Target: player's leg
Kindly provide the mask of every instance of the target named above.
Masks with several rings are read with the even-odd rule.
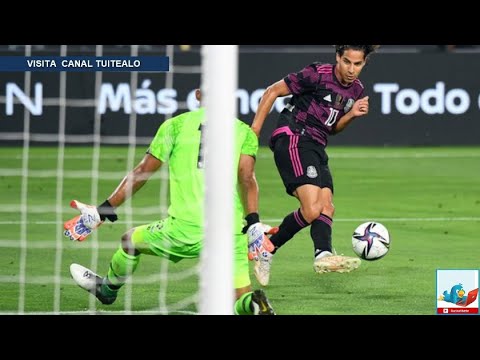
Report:
[[[333,202],[333,191],[334,193],[333,179],[328,164],[328,157],[323,149],[317,152],[318,158],[317,163],[319,179],[319,187],[321,188],[318,193],[318,199],[317,203],[319,212],[317,212],[318,216],[311,221],[310,233],[314,244],[314,257],[316,257],[323,252],[333,253],[332,244],[332,230],[333,218],[335,210]]]
[[[247,240],[245,235],[235,235],[234,252],[234,284],[236,301],[234,305],[234,313],[237,315],[248,315],[253,314],[252,301],[252,293],[251,283],[249,275],[248,254]]]
[[[299,146],[299,143],[303,143],[300,136],[288,136],[279,136],[272,145],[277,169],[281,177],[288,194],[295,197],[295,192],[298,187],[313,181],[306,175],[310,174],[308,167],[310,154],[311,151],[308,146]],[[260,255],[255,263],[254,273],[257,279],[261,285],[265,286],[269,284],[270,273],[273,256],[280,247],[293,238],[295,234],[310,224],[304,213],[304,209],[300,208],[285,216],[278,228],[278,232],[269,238],[275,248],[272,252],[264,251]],[[312,194],[311,198],[316,200],[316,194]]]
[[[277,249],[284,245],[289,240],[298,232],[309,225],[320,216],[324,205],[321,200],[321,187],[322,182],[321,165],[322,165],[321,154],[322,149],[315,143],[300,136],[283,136],[276,141],[274,151],[276,164],[285,186],[287,193],[296,197],[300,202],[300,208],[292,213],[286,216],[279,228],[279,232],[271,237],[271,241]]]
[[[132,237],[135,232],[137,232],[137,238],[142,238],[143,226],[142,226],[128,230],[121,238],[121,245],[117,251],[113,255],[111,259],[108,271],[101,289],[103,294],[104,293],[116,294],[120,288],[124,285],[128,277],[135,272],[139,263],[141,252],[137,249],[132,241]]]
[[[298,187],[305,183],[305,173],[304,164],[308,163],[304,157],[304,150],[298,146],[300,140],[300,136],[281,136],[276,141],[274,147],[274,156],[277,169],[281,177],[287,192],[290,196],[295,196],[295,191]],[[270,238],[275,247],[273,254],[303,228],[307,227],[310,223],[303,212],[301,207],[286,216],[283,220],[279,227],[279,231]]]
[[[304,212],[308,220],[311,221],[310,233],[314,244],[314,268],[316,272],[336,271],[339,267],[335,264],[325,263],[324,259],[320,263],[316,262],[321,258],[332,255],[332,227],[333,207],[331,194],[331,190],[327,188],[322,189],[316,185],[307,184],[296,189],[296,194],[301,203],[301,208]]]
[[[317,200],[319,197],[320,187],[313,185],[307,184],[301,186],[294,191],[297,197],[300,201],[300,208],[292,213],[288,214],[283,220],[278,228],[278,232],[271,236],[270,240],[275,248],[272,252],[264,251],[259,255],[254,267],[255,276],[261,285],[267,286],[270,280],[270,273],[273,257],[277,250],[281,247],[302,229],[310,225],[310,221],[319,215],[321,210],[319,207]]]
[[[72,264],[70,268],[71,275],[78,285],[96,296],[102,304],[109,305],[116,301],[119,289],[125,284],[127,277],[135,271],[140,260],[140,251],[136,250],[131,240],[134,232],[139,231],[142,227],[138,228],[134,228],[126,232],[122,237],[122,244],[112,257],[107,275],[103,278],[83,266],[76,264]]]
[[[175,234],[178,230],[176,229],[177,223],[170,218],[168,218],[149,224],[140,226],[127,231],[122,237],[122,245],[113,256],[110,265],[107,276],[106,276],[108,285],[117,290],[125,284],[127,277],[134,273],[140,260],[140,255],[143,254],[166,257],[175,262],[179,261],[176,255],[169,253],[170,249],[175,248],[178,252],[178,245],[173,243],[173,239],[180,239],[180,236]]]
[[[142,254],[160,256],[169,259],[170,261],[177,262],[185,258],[198,258],[202,247],[203,231],[202,227],[186,223],[176,218],[168,217],[169,218],[136,228],[131,237],[131,242],[135,250]]]
[[[141,254],[146,254],[164,257],[176,263],[184,258],[198,258],[201,248],[202,228],[185,224],[169,217],[169,218],[146,225],[140,226],[130,230],[122,236],[122,246],[116,251],[112,257],[107,275],[103,278],[80,265],[72,264],[71,269],[72,276],[81,287],[94,294],[104,304],[110,304],[114,302],[121,287],[125,284],[126,280],[137,268]]]
[[[332,253],[333,252],[332,245],[332,228],[334,211],[333,208],[333,204],[331,201],[331,190],[327,188],[323,188],[321,191],[320,200],[324,205],[320,214],[311,224],[310,232],[314,246],[314,255],[315,257],[325,251]]]
[[[261,290],[252,291],[249,273],[247,238],[244,234],[235,235],[234,256],[234,282],[236,301],[234,305],[234,313],[237,315],[275,315],[274,311],[264,292]]]
[[[325,161],[326,155],[321,157],[322,164],[319,166],[320,171],[321,187],[319,202],[321,205],[321,211],[319,216],[311,224],[310,232],[314,245],[314,269],[317,273],[334,272],[349,272],[359,267],[362,261],[359,258],[340,255],[336,255],[332,245],[332,227],[334,214],[335,210],[333,202],[333,180],[328,165],[327,161]]]
[[[127,232],[122,238],[122,247],[116,252],[112,258],[106,279],[106,286],[108,290],[117,291],[125,284],[127,278],[134,273],[140,260],[140,255],[144,254],[164,257],[174,262],[178,262],[184,258],[197,258],[200,252],[201,246],[202,231],[200,227],[193,226],[185,224],[179,220],[170,217],[150,224],[137,227]]]

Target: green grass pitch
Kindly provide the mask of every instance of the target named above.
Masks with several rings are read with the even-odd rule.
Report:
[[[336,208],[333,230],[333,242],[337,252],[352,256],[351,235],[357,225],[368,220],[380,221],[389,229],[392,241],[390,252],[381,260],[370,262],[363,261],[360,269],[348,274],[316,274],[313,270],[313,248],[308,228],[300,232],[275,255],[272,266],[271,281],[266,290],[277,314],[370,314],[404,314],[433,315],[436,309],[436,269],[479,269],[477,237],[480,221],[480,148],[361,148],[332,146],[328,150],[335,187],[334,201]],[[119,212],[121,222],[104,225],[84,243],[72,243],[61,235],[63,222],[77,213],[67,205],[72,198],[89,203],[103,201],[112,191],[130,167],[141,159],[146,147],[137,146],[134,160],[128,161],[128,147],[101,147],[98,188],[92,185],[92,148],[68,146],[65,151],[63,166],[64,176],[57,173],[58,157],[57,148],[31,147],[28,153],[28,182],[22,182],[22,148],[2,148],[0,155],[0,295],[0,313],[83,313],[91,309],[104,313],[148,313],[154,309],[167,310],[173,313],[197,313],[194,303],[198,285],[194,259],[172,264],[155,257],[144,256],[131,282],[123,288],[116,303],[105,307],[74,284],[69,275],[69,263],[77,262],[88,267],[94,266],[101,276],[106,272],[111,255],[118,246],[120,237],[129,227],[158,219],[165,210],[159,206],[162,181],[159,173],[132,199],[132,214],[122,208]],[[297,201],[286,194],[274,164],[272,154],[267,148],[261,148],[256,168],[260,189],[260,211],[263,221],[277,226],[285,215],[299,207]],[[259,287],[252,273],[253,287]],[[168,277],[161,276],[168,269]]]

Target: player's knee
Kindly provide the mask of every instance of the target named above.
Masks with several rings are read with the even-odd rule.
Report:
[[[122,244],[122,248],[127,254],[138,255],[139,253],[135,248],[131,238],[134,230],[132,229],[123,234],[121,240]]]
[[[335,212],[335,208],[334,204],[330,202],[330,203],[324,205],[323,208],[322,213],[330,217],[331,218],[333,218]]]
[[[304,218],[309,224],[319,217],[322,212],[323,208],[322,204],[320,203],[316,203],[306,206],[302,206],[301,211]]]

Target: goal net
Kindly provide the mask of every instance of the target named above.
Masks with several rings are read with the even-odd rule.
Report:
[[[198,107],[194,91],[202,82],[202,50],[200,46],[172,45],[3,45],[0,55],[31,56],[115,56],[169,56],[171,69],[167,72],[50,72],[0,73],[0,102],[4,110],[0,127],[0,189],[2,193],[0,204],[0,244],[3,260],[0,265],[1,314],[144,314],[186,314],[211,313],[213,306],[222,309],[221,313],[230,313],[216,303],[209,303],[215,292],[225,289],[211,286],[217,279],[208,280],[204,277],[215,273],[211,266],[201,266],[200,259],[171,262],[164,258],[143,255],[135,274],[128,279],[114,304],[107,307],[76,285],[70,276],[69,267],[71,263],[81,264],[102,276],[106,274],[112,254],[119,247],[122,234],[133,227],[162,219],[167,216],[168,198],[168,168],[164,165],[136,195],[117,209],[119,220],[114,224],[107,222],[83,242],[72,242],[63,236],[63,223],[79,213],[68,206],[71,199],[97,205],[107,198],[123,178],[143,157],[160,124],[168,118]],[[215,86],[210,86],[212,98],[216,93]],[[221,234],[230,232],[228,228],[218,229]]]

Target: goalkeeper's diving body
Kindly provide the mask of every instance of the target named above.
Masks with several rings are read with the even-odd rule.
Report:
[[[174,262],[190,258],[198,258],[203,247],[204,229],[203,223],[204,203],[204,175],[201,145],[205,108],[187,112],[167,120],[160,126],[143,159],[121,182],[104,203],[98,206],[87,205],[75,200],[70,204],[82,213],[65,223],[65,235],[72,240],[82,241],[96,228],[106,220],[114,221],[118,218],[114,210],[140,189],[148,180],[164,163],[168,162],[170,179],[170,201],[167,218],[129,230],[122,236],[120,248],[113,254],[106,276],[101,277],[80,265],[72,263],[70,270],[73,278],[79,286],[93,294],[104,304],[112,304],[116,299],[119,290],[138,265],[142,254],[165,257]],[[234,251],[234,281],[236,300],[233,313],[240,315],[256,314],[265,315],[275,315],[274,311],[264,292],[260,290],[252,291],[249,273],[248,252],[248,243],[256,243],[256,247],[269,243],[265,233],[270,228],[261,223],[258,214],[258,186],[254,171],[255,160],[258,149],[258,138],[248,125],[235,119],[235,144],[234,162],[237,168],[234,187],[235,222],[234,227],[235,236]],[[197,101],[201,98],[200,90],[196,89]],[[247,223],[244,227],[244,216]]]

